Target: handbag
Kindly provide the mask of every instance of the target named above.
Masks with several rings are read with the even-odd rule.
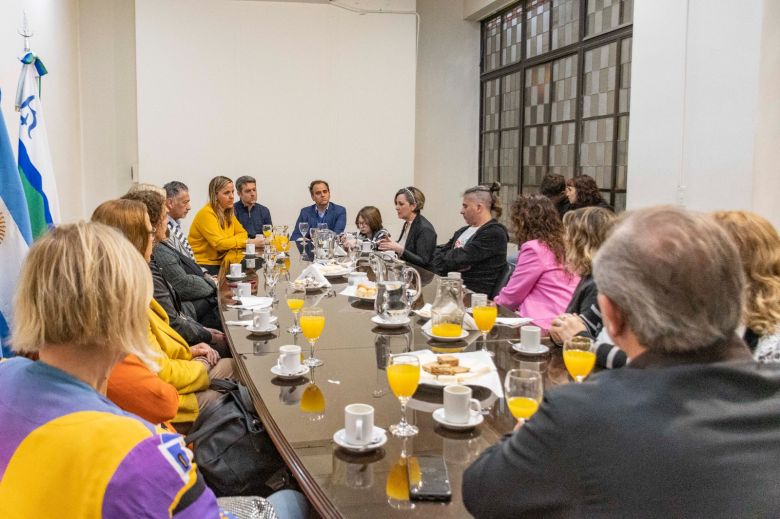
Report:
[[[194,460],[207,484],[217,496],[258,496],[266,497],[283,486],[289,481],[287,469],[254,409],[248,389],[241,383],[227,379],[214,379],[210,388],[223,394],[219,399],[203,409],[185,440],[187,444],[193,444]]]

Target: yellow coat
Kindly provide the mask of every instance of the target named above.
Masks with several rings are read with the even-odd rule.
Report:
[[[193,251],[197,263],[203,265],[220,265],[224,262],[228,263],[239,262],[242,258],[242,251],[246,245],[248,234],[233,213],[225,228],[220,227],[216,214],[208,202],[196,215],[191,225],[188,239]]]
[[[157,361],[161,367],[158,375],[161,379],[175,387],[179,395],[179,405],[177,414],[172,422],[192,422],[198,417],[198,404],[195,393],[209,388],[210,381],[206,367],[203,363],[193,360],[188,344],[175,330],[170,327],[168,315],[153,298],[147,311],[150,330],[149,336],[152,347],[161,354]]]

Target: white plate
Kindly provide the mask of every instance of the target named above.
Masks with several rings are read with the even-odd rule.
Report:
[[[326,282],[318,282],[315,280],[312,284],[306,285],[298,283],[294,281],[291,283],[293,287],[296,291],[303,291],[303,292],[311,290],[318,290],[326,286]]]
[[[518,352],[531,355],[538,355],[546,353],[550,350],[547,346],[541,344],[534,348],[524,346],[520,343],[512,343],[512,349]]]
[[[254,333],[260,334],[269,333],[276,331],[279,327],[273,324],[266,328],[255,328],[252,326],[248,326],[247,329],[249,332]]]
[[[281,371],[279,366],[276,365],[271,368],[271,372],[278,377],[284,379],[293,379],[301,377],[309,373],[310,369],[309,366],[301,365],[298,371],[294,373],[285,373]]]
[[[375,426],[373,432],[373,442],[367,445],[355,445],[351,444],[346,441],[346,433],[345,429],[341,429],[332,435],[335,443],[346,450],[356,453],[363,453],[373,451],[381,447],[387,443],[387,435],[384,429]]]
[[[233,281],[237,281],[245,279],[247,277],[246,273],[243,273],[239,276],[226,275],[226,278],[229,280]]]
[[[433,412],[432,416],[434,420],[446,428],[458,430],[465,430],[473,428],[482,423],[484,419],[481,413],[470,413],[470,418],[468,423],[455,423],[446,420],[445,415],[444,408],[440,407]]]
[[[344,267],[330,270],[327,268],[321,268],[320,270],[323,276],[328,278],[335,277],[340,277],[345,276],[353,270],[349,267]]]
[[[361,297],[356,294],[356,286],[348,286],[339,294],[349,297],[358,299],[362,301],[375,301],[376,296],[370,297]]]
[[[444,337],[433,334],[433,333],[425,328],[422,329],[423,334],[432,339],[442,342],[456,342],[464,339],[470,335],[468,331],[462,329],[460,336],[456,337]]]
[[[382,328],[398,328],[403,327],[408,325],[411,321],[408,317],[404,317],[401,321],[388,321],[384,319],[378,315],[374,315],[371,319],[373,323]]]

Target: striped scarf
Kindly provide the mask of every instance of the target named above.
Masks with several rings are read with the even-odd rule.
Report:
[[[187,255],[194,260],[194,253],[187,239],[183,234],[180,225],[175,221],[169,218],[167,225],[170,232],[171,242],[177,250],[183,254]]]

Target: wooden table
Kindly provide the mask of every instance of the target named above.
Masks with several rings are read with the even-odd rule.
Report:
[[[301,334],[294,336],[286,331],[294,322],[285,300],[286,281],[281,280],[274,291],[280,302],[275,304],[273,314],[278,317],[279,330],[269,335],[254,335],[242,327],[226,326],[225,331],[243,379],[250,389],[257,411],[279,451],[317,512],[323,517],[384,517],[401,514],[411,517],[469,517],[461,498],[462,473],[484,450],[510,431],[515,423],[503,401],[485,389],[479,396],[490,405],[483,424],[470,431],[460,432],[444,429],[433,420],[430,409],[441,403],[441,389],[422,385],[407,409],[407,420],[419,427],[421,433],[405,441],[391,436],[384,447],[369,455],[353,455],[336,446],[332,439],[333,434],[344,426],[344,407],[351,403],[366,403],[375,407],[375,424],[385,429],[400,420],[400,403],[389,390],[384,368],[384,355],[440,347],[457,351],[472,351],[483,346],[495,353],[495,360],[502,382],[506,370],[519,367],[537,369],[544,374],[546,387],[567,382],[567,377],[559,348],[541,356],[526,356],[513,351],[508,340],[519,341],[519,330],[496,326],[484,345],[475,331],[462,341],[449,345],[428,340],[419,329],[424,321],[414,316],[410,326],[399,331],[376,328],[370,320],[374,313],[372,304],[337,295],[347,284],[346,278],[332,278],[333,290],[307,294],[306,305],[316,304],[325,310],[326,322],[324,331],[316,346],[315,355],[325,362],[306,377],[293,381],[279,379],[269,372],[276,362],[280,345],[298,344],[308,356],[308,344]],[[392,498],[394,488],[405,471],[399,464],[404,449],[407,455],[442,455],[447,465],[452,489],[452,500],[448,503],[409,502]],[[312,382],[321,389],[326,403],[324,413],[305,413],[299,406],[301,395]],[[229,284],[222,278],[220,304],[223,321],[250,319],[250,314],[225,306],[231,302]],[[434,300],[438,276],[421,269],[424,290],[415,307]],[[299,251],[292,250],[289,264],[290,279],[295,279],[308,264]],[[258,281],[259,295],[265,295],[262,271],[256,271],[245,259],[244,266],[250,280]],[[365,264],[358,267],[372,274]],[[259,268],[261,259],[253,263]]]

